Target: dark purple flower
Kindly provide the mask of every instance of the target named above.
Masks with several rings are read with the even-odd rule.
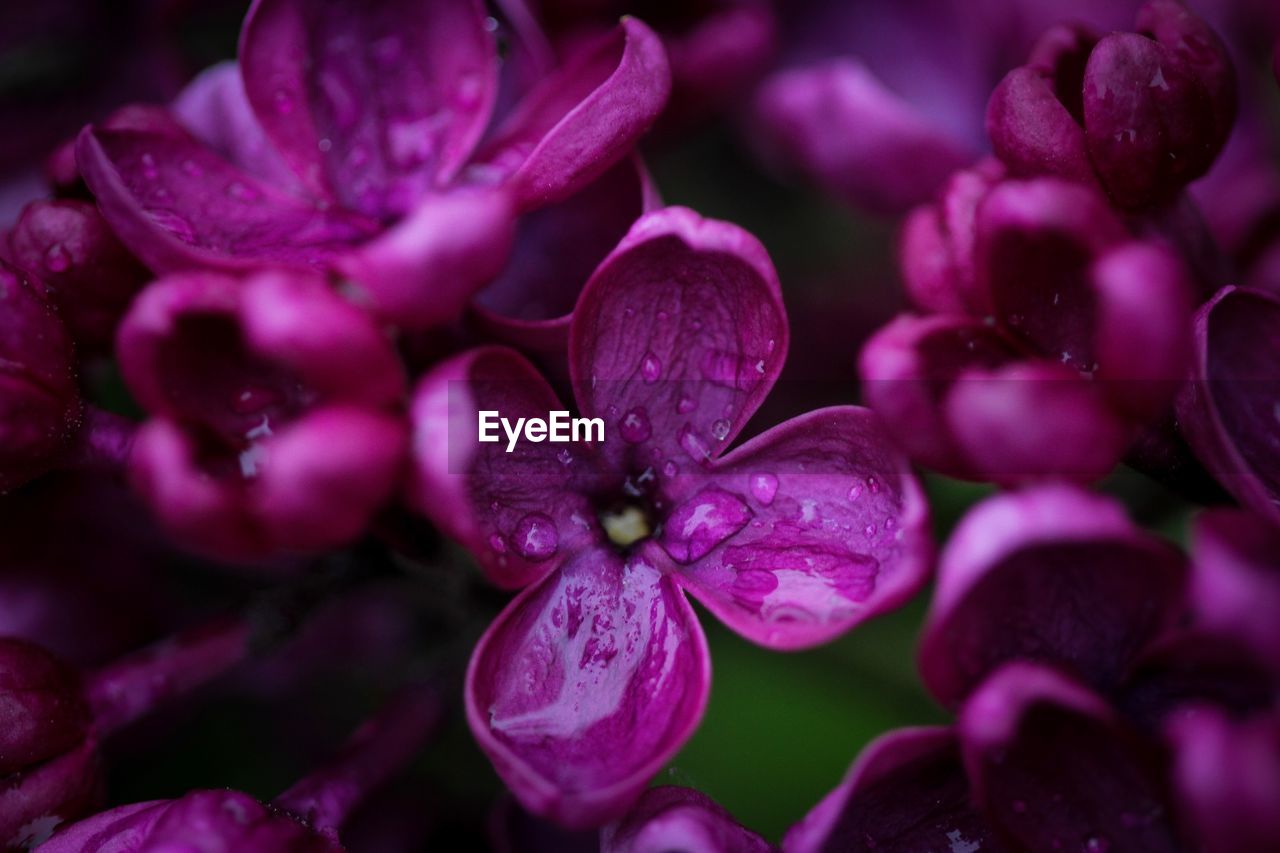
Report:
[[[1053,669],[1015,661],[991,675],[963,706],[957,726],[962,756],[976,804],[995,833],[1013,849],[1037,850],[1075,849],[1087,851],[1174,851],[1185,849],[1176,834],[1157,759],[1098,696]]]
[[[943,850],[971,853],[979,850],[994,853],[1004,849],[973,808],[955,734],[950,728],[925,727],[894,730],[876,739],[861,752],[843,781],[786,834],[782,847],[786,853],[816,853],[838,850],[862,853],[885,850],[914,853]]]
[[[353,6],[310,0],[257,0],[246,20],[239,48],[243,90],[215,79],[180,105],[189,122],[211,144],[202,144],[175,123],[123,128],[95,127],[81,135],[77,158],[84,177],[122,241],[159,273],[201,267],[235,271],[264,263],[329,268],[353,279],[379,311],[405,325],[435,325],[457,316],[473,292],[503,269],[512,236],[513,215],[567,199],[623,157],[666,102],[670,72],[659,40],[645,25],[630,17],[537,85],[499,125],[487,132],[497,87],[497,54],[480,5],[472,0],[388,1]],[[270,147],[279,155],[242,163]],[[220,131],[208,112],[231,119]]]
[[[1207,511],[1198,517],[1192,529],[1192,554],[1188,601],[1198,624],[1205,630],[1240,641],[1276,673],[1280,674],[1280,584],[1280,529],[1247,512],[1223,509]]]
[[[952,475],[1007,484],[1059,475],[1086,482],[1109,472],[1141,429],[1165,409],[1181,383],[1189,348],[1187,328],[1192,288],[1185,267],[1171,250],[1157,242],[1134,239],[1096,191],[1054,179],[999,181],[999,169],[987,166],[955,176],[938,206],[913,213],[904,234],[903,261],[910,294],[923,306],[942,314],[900,317],[867,342],[859,363],[867,400],[888,422],[915,459]]]
[[[36,201],[26,208],[8,237],[12,262],[39,277],[77,346],[85,351],[100,352],[109,349],[114,339],[115,328],[132,298],[151,276],[120,243],[91,203],[75,200]]]
[[[180,273],[154,283],[140,295],[121,324],[117,349],[123,376],[136,399],[154,416],[138,433],[129,464],[132,483],[163,523],[188,544],[225,556],[253,556],[280,550],[317,550],[349,542],[359,535],[396,486],[407,438],[405,425],[395,411],[404,394],[404,371],[387,337],[373,320],[310,273],[265,272],[243,280],[215,273]]]
[[[526,587],[491,626],[473,655],[467,687],[468,717],[478,740],[523,805],[571,826],[598,824],[621,814],[693,730],[705,704],[710,670],[704,638],[683,592],[687,591],[742,635],[771,648],[798,648],[829,640],[870,616],[904,602],[924,581],[930,564],[925,507],[917,484],[869,411],[848,406],[811,412],[721,455],[772,387],[786,355],[788,332],[776,274],[762,246],[744,231],[676,207],[645,216],[594,274],[574,309],[570,332],[570,371],[579,413],[605,421],[605,444],[565,446],[520,441],[514,452],[476,441],[477,411],[496,409],[506,418],[544,416],[563,407],[533,368],[513,352],[495,347],[469,352],[438,367],[419,384],[413,403],[415,466],[410,501],[474,553],[488,577],[505,588]]]
[[[11,638],[0,638],[0,736],[0,776],[7,776],[53,757],[75,746],[88,736],[90,718],[77,673],[37,645]]]
[[[1273,523],[1280,523],[1280,382],[1280,296],[1228,286],[1202,307],[1195,317],[1192,377],[1178,397],[1178,414],[1184,435],[1204,467],[1242,504]]]
[[[1280,814],[1274,804],[1280,801],[1280,715],[1272,714],[1237,722],[1210,708],[1200,708],[1193,714],[1180,719],[1169,729],[1174,756],[1172,772],[1173,784],[1187,822],[1193,828],[1201,849],[1209,853],[1269,853],[1280,840]]]
[[[44,301],[35,284],[16,268],[0,260],[0,302],[5,307],[0,313],[0,492],[7,491],[46,471],[70,442],[81,418],[81,403],[75,377],[75,365],[72,342],[53,307]]]
[[[954,709],[990,673],[1007,661],[1024,660],[1053,664],[1104,691],[1113,691],[1126,676],[1135,658],[1152,640],[1174,624],[1182,613],[1184,560],[1174,548],[1137,528],[1117,502],[1067,486],[1044,486],[1037,489],[997,496],[978,505],[959,524],[940,557],[936,591],[920,642],[919,667],[924,684],[941,703]]]
[[[929,199],[953,171],[974,162],[987,147],[981,117],[992,88],[1042,29],[1060,19],[1080,17],[1117,26],[1135,2],[1063,2],[1059,0],[1018,0],[1014,2],[955,2],[951,0],[879,0],[858,3],[819,1],[800,4],[800,12],[782,18],[782,68],[767,79],[756,97],[754,130],[773,160],[802,174],[815,185],[857,206],[897,214]]]
[[[408,687],[358,729],[334,759],[266,805],[246,794],[229,790],[196,790],[176,799],[130,804],[105,811],[65,828],[36,849],[46,853],[164,853],[191,850],[218,853],[342,853],[336,834],[356,806],[410,760],[439,725],[442,710],[436,693],[428,687]]]
[[[1062,25],[1049,30],[1032,52],[1028,64],[1009,72],[991,97],[986,121],[994,150],[1016,175],[1052,174],[1101,186],[1116,205],[1129,209],[1163,205],[1209,169],[1228,138],[1236,113],[1235,70],[1225,47],[1209,26],[1176,0],[1149,0],[1137,13],[1133,32],[1118,32],[1102,36],[1085,26]]]
[[[725,809],[701,792],[688,788],[665,786],[648,789],[622,821],[603,827],[600,836],[600,853],[652,853],[675,850],[697,853],[767,853],[775,848],[758,835],[740,825]]]

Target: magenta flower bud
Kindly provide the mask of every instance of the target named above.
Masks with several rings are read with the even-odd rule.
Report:
[[[978,505],[962,520],[941,555],[934,599],[923,629],[919,649],[919,669],[925,685],[941,703],[954,709],[992,671],[1009,660],[1031,660],[1056,665],[1104,691],[1116,689],[1140,651],[1181,616],[1184,561],[1175,549],[1140,530],[1113,500],[1062,485],[1045,487],[993,497]]]
[[[1280,297],[1262,292],[1227,287],[1202,307],[1195,316],[1192,379],[1179,395],[1177,410],[1184,435],[1202,464],[1239,502],[1273,523],[1280,523],[1280,456],[1275,443],[1280,382]]]
[[[934,850],[997,851],[1004,849],[970,803],[970,793],[955,735],[950,728],[924,727],[893,730],[868,744],[851,767],[844,780],[787,833],[783,841],[784,853],[818,853],[830,850],[858,850],[930,851]]]
[[[918,207],[905,219],[899,245],[898,258],[907,292],[913,303],[923,310],[947,313],[965,313],[982,311],[975,278],[974,259],[978,207],[988,194],[1004,177],[1004,167],[997,161],[989,158],[973,168],[954,173],[945,184],[936,203]]]
[[[1212,708],[1198,708],[1195,713],[1175,721],[1169,732],[1174,754],[1172,778],[1181,809],[1194,831],[1200,848],[1208,853],[1266,853],[1274,849],[1280,837],[1280,815],[1273,804],[1280,800],[1280,717],[1274,712],[1244,721],[1234,721]]]
[[[986,122],[995,152],[1016,174],[1048,174],[1100,185],[1117,205],[1127,208],[1155,207],[1171,201],[1187,184],[1205,174],[1228,139],[1236,114],[1235,73],[1225,47],[1208,25],[1176,0],[1151,0],[1138,11],[1133,31],[1100,36],[1084,29],[1061,26],[1050,30],[1033,52],[1029,63],[1010,72],[991,95]]]
[[[0,260],[0,301],[5,307],[0,313],[0,492],[7,491],[46,471],[77,429],[81,407],[76,381],[72,342],[54,310],[38,293],[35,284],[14,267]]]
[[[261,555],[278,549],[315,550],[347,543],[360,534],[395,486],[406,438],[404,425],[394,411],[404,392],[404,371],[387,337],[371,318],[330,290],[321,279],[308,275],[272,271],[242,281],[217,274],[187,274],[160,280],[140,295],[121,325],[117,348],[124,377],[138,401],[156,417],[139,432],[130,461],[131,477],[138,491],[168,527],[193,546],[227,556]]]
[[[1259,517],[1243,511],[1221,509],[1208,511],[1196,518],[1192,533],[1192,555],[1188,594],[1189,604],[1200,627],[1216,634],[1238,640],[1275,673],[1280,674],[1280,565],[1280,530]]]
[[[742,826],[721,806],[702,793],[688,788],[667,786],[648,789],[624,819],[603,828],[600,834],[600,853],[649,853],[653,851],[680,850],[695,853],[716,853],[720,851],[734,851],[738,853],[769,853],[775,848],[758,835]]]
[[[66,751],[86,738],[89,730],[89,711],[83,695],[78,675],[69,667],[38,646],[27,642],[10,638],[0,638],[0,741],[0,776],[13,773]]]
[[[453,321],[475,291],[499,274],[510,250],[516,214],[566,200],[623,159],[666,102],[671,73],[659,38],[637,19],[627,18],[543,79],[495,126],[490,128],[498,86],[497,48],[480,4],[467,0],[339,6],[308,0],[257,0],[241,30],[239,77],[219,68],[200,78],[174,107],[186,129],[172,119],[103,123],[81,133],[76,160],[113,231],[147,266],[161,273],[198,269],[241,272],[264,264],[341,273],[387,320],[417,328]],[[352,42],[364,53],[358,60],[349,53]],[[382,93],[374,100],[356,96],[365,91]]]
[[[91,730],[91,714],[77,672],[37,645],[11,638],[0,638],[0,775],[6,778],[0,794],[0,842],[8,849],[43,838],[62,820],[75,817],[94,804],[100,783],[96,760],[96,739]]]
[[[776,273],[763,247],[741,228],[671,207],[642,217],[593,275],[579,298],[569,328],[570,374],[579,413],[605,421],[603,444],[518,443],[514,449],[476,441],[477,412],[497,409],[507,418],[540,417],[565,408],[532,365],[512,351],[493,347],[463,353],[426,374],[413,395],[414,463],[408,501],[471,550],[492,582],[522,591],[489,628],[472,657],[466,687],[469,724],[482,747],[525,808],[572,827],[599,825],[625,814],[656,770],[689,738],[705,706],[710,672],[705,639],[685,595],[690,593],[735,631],[770,648],[801,648],[825,641],[906,600],[927,577],[931,552],[920,488],[871,413],[853,406],[821,410],[796,418],[725,452],[775,382],[785,358],[788,331]],[[523,676],[531,666],[548,675],[532,681]]]
[[[965,703],[957,724],[962,756],[975,802],[996,835],[1012,849],[1041,851],[1055,849],[1169,851],[1183,849],[1172,824],[1173,815],[1154,759],[1100,697],[1051,668],[1018,662],[1008,664],[991,675]]]
[[[39,276],[72,337],[82,350],[98,352],[108,349],[114,340],[115,328],[133,296],[151,276],[118,241],[94,205],[79,200],[36,202],[28,206],[9,236],[13,262]]]
[[[179,799],[127,805],[103,812],[60,831],[36,849],[48,853],[173,853],[177,851],[198,850],[205,853],[339,853],[344,849],[333,839],[310,829],[291,816],[274,810],[244,793],[225,790],[192,791]]]

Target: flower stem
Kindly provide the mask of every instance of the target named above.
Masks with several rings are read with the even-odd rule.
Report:
[[[249,649],[251,632],[245,620],[233,619],[186,632],[126,657],[99,670],[88,678],[87,693],[99,735],[110,733],[145,715],[160,703],[195,689],[229,670],[245,658]]]
[[[337,830],[368,794],[410,763],[418,751],[437,730],[443,717],[443,709],[438,692],[432,686],[416,685],[402,690],[382,709],[358,728],[335,758],[278,796],[274,803],[301,818],[317,831]]]

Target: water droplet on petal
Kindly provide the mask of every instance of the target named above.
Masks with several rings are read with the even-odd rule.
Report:
[[[157,226],[173,234],[184,241],[192,244],[195,240],[195,231],[190,222],[174,212],[166,210],[148,210],[147,215],[155,222]]]
[[[661,361],[651,352],[647,352],[642,360],[640,368],[640,372],[645,384],[650,385],[656,382],[660,376],[662,368]]]
[[[532,561],[540,561],[551,557],[558,549],[558,533],[554,523],[548,516],[535,512],[527,515],[520,519],[511,537],[514,548],[523,557]]]
[[[717,419],[711,426],[711,433],[717,441],[724,441],[729,433],[731,427],[730,422],[726,419]]]
[[[619,432],[624,440],[634,444],[648,440],[652,434],[652,428],[646,411],[641,407],[637,407],[628,411],[620,421]]]
[[[504,538],[500,535],[495,533],[489,537],[489,545],[496,553],[505,553],[507,549],[507,544]]]
[[[876,525],[872,524],[867,524],[864,529],[864,533],[868,539],[874,537],[877,531]]]
[[[691,424],[685,423],[679,435],[679,444],[694,461],[701,464],[710,459],[711,454],[708,448]]]
[[[564,465],[567,465],[571,463],[573,459],[572,453],[566,448],[560,450],[557,454],[557,458],[560,463]]]
[[[674,460],[668,460],[663,466],[663,474],[667,477],[675,477],[679,469]]]
[[[682,396],[677,403],[677,412],[681,414],[687,414],[692,411],[696,406],[695,401],[691,398],[686,396]]]
[[[708,487],[689,500],[674,509],[668,516],[664,526],[661,544],[674,559],[683,562],[691,562],[699,559],[743,528],[753,515],[748,506],[736,495],[715,487]]]
[[[44,265],[50,272],[57,273],[64,272],[69,268],[71,261],[69,254],[63,245],[59,243],[55,243],[47,249],[44,255]]]
[[[877,479],[873,476],[867,476],[866,481],[867,487],[870,493],[874,495],[878,493],[880,489],[880,485]]]
[[[779,483],[778,478],[774,474],[766,472],[756,472],[749,475],[749,488],[752,495],[759,503],[765,506],[771,505],[776,495]]]
[[[859,499],[863,491],[863,487],[861,483],[855,482],[849,490],[846,497],[851,501],[855,501]]]

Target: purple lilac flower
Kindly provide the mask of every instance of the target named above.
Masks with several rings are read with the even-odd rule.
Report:
[[[1096,191],[1056,179],[1002,180],[999,166],[988,164],[954,176],[937,206],[914,213],[904,233],[903,264],[911,296],[932,315],[903,315],[875,335],[864,347],[859,363],[865,397],[915,459],[949,475],[1008,484],[1054,476],[1090,481],[1109,473],[1144,425],[1161,415],[1179,387],[1188,355],[1192,285],[1184,265],[1166,244],[1135,238]]]
[[[646,215],[595,273],[579,299],[570,327],[570,372],[580,413],[605,419],[605,444],[562,447],[524,442],[515,452],[475,441],[476,411],[496,408],[507,418],[543,415],[562,406],[531,366],[513,352],[493,347],[464,353],[427,375],[414,393],[414,505],[472,551],[491,580],[507,588],[526,587],[492,625],[473,654],[467,682],[468,719],[482,747],[524,806],[573,827],[601,823],[624,812],[654,773],[691,734],[705,705],[709,671],[705,640],[682,591],[687,591],[743,636],[772,648],[800,648],[831,639],[870,616],[904,602],[926,578],[929,560],[925,505],[915,481],[869,411],[851,407],[820,410],[790,421],[721,456],[773,385],[786,355],[788,332],[775,272],[762,247],[748,233],[680,207]]]
[[[75,200],[36,201],[25,209],[8,236],[10,257],[13,263],[39,277],[80,352],[102,352],[109,349],[114,339],[115,328],[133,297],[151,276],[118,241],[94,206],[87,202]]]
[[[235,126],[248,128],[247,141],[224,130],[222,151],[199,142],[175,122],[158,119],[143,127],[92,127],[82,134],[76,155],[82,174],[121,240],[155,271],[166,272],[202,267],[233,271],[264,263],[334,270],[355,280],[375,308],[406,326],[432,325],[455,318],[473,292],[503,269],[512,236],[513,215],[568,198],[624,156],[666,102],[670,73],[660,42],[642,22],[629,18],[540,83],[499,125],[487,132],[497,85],[496,49],[479,4],[468,0],[434,0],[428,3],[389,0],[352,7],[313,0],[257,0],[245,22],[239,50],[244,100],[209,101],[210,107],[235,111]],[[267,144],[280,156],[247,168],[237,160]]]
[[[256,556],[279,550],[320,550],[356,539],[397,485],[407,436],[397,408],[404,394],[404,372],[390,342],[374,320],[335,293],[315,274],[275,270],[240,280],[220,273],[178,273],[150,285],[135,302],[120,326],[117,349],[123,376],[135,398],[154,416],[139,431],[129,463],[131,482],[160,520],[187,544],[224,556]]]
[[[994,669],[1011,659],[1055,663],[1103,691],[1115,689],[1127,674],[1134,658],[1156,637],[1174,625],[1182,614],[1185,561],[1175,549],[1138,528],[1115,501],[1065,486],[1048,486],[987,500],[971,511],[955,530],[940,558],[937,586],[919,645],[919,670],[926,687],[943,705],[954,708]]]
[[[743,827],[722,807],[701,792],[688,788],[665,786],[648,789],[625,818],[602,829],[600,836],[600,853],[649,853],[653,851],[681,850],[690,853],[718,853],[730,851],[737,853],[767,853],[775,848],[758,835]]]
[[[1194,322],[1194,351],[1191,379],[1180,393],[1177,407],[1182,431],[1202,464],[1239,502],[1273,523],[1280,522],[1280,412],[1280,297],[1263,292],[1227,287],[1199,309]]]
[[[46,837],[61,822],[79,817],[97,805],[101,798],[99,740],[141,717],[171,697],[181,695],[225,672],[245,656],[247,631],[243,623],[235,622],[190,632],[102,668],[84,678],[39,646],[13,638],[0,638],[0,773],[7,781],[0,795],[0,841],[7,847],[25,847]]]
[[[125,805],[98,814],[63,829],[36,849],[45,853],[156,853],[163,851],[196,849],[210,853],[340,853],[337,831],[360,802],[410,760],[439,724],[441,713],[439,699],[432,688],[408,688],[355,732],[338,757],[266,805],[246,794],[229,790],[196,790],[178,798]]]
[[[1112,201],[1123,208],[1144,208],[1169,202],[1190,182],[1204,175],[1226,142],[1236,115],[1235,72],[1226,48],[1210,27],[1176,0],[1149,0],[1136,15],[1134,31],[1100,35],[1087,26],[1061,25],[1048,30],[1033,50],[1027,64],[1010,72],[992,94],[986,123],[995,153],[1018,175],[1052,174],[1102,187]]]
[[[1280,609],[1280,530],[1262,518],[1240,510],[1217,509],[1201,513],[1192,529],[1192,555],[1188,599],[1197,622],[1208,630],[1238,640],[1275,673],[1280,674]]]
[[[1079,17],[1118,27],[1137,5],[1136,1],[1065,3],[1060,0],[1019,0],[1015,2],[953,2],[949,0],[877,0],[855,4],[817,0],[782,19],[782,68],[766,80],[756,97],[754,130],[773,161],[802,175],[816,186],[859,207],[896,214],[931,198],[951,173],[972,163],[988,148],[981,117],[992,88],[1042,29],[1062,19]]]
[[[1243,721],[1235,720],[1212,708],[1200,708],[1194,714],[1177,720],[1169,731],[1174,753],[1172,777],[1179,801],[1201,847],[1207,853],[1267,853],[1280,837],[1280,816],[1273,805],[1280,800],[1280,717],[1275,713]]]
[[[72,341],[52,306],[45,302],[33,281],[21,271],[0,260],[0,301],[5,305],[0,315],[0,492],[7,491],[46,471],[70,442],[80,423],[81,403],[76,382]]]
[[[1148,748],[1102,698],[1052,668],[1013,661],[988,678],[963,707],[957,725],[961,753],[974,801],[995,833],[1013,849],[1047,850],[1071,847],[1084,850],[1169,851],[1183,849],[1165,791],[1158,756]]]
[[[972,804],[955,733],[946,727],[922,727],[894,730],[871,742],[854,762],[843,781],[786,834],[782,845],[785,853],[817,853],[830,850],[862,851],[891,850],[912,853],[936,850],[997,852],[1004,849]]]

